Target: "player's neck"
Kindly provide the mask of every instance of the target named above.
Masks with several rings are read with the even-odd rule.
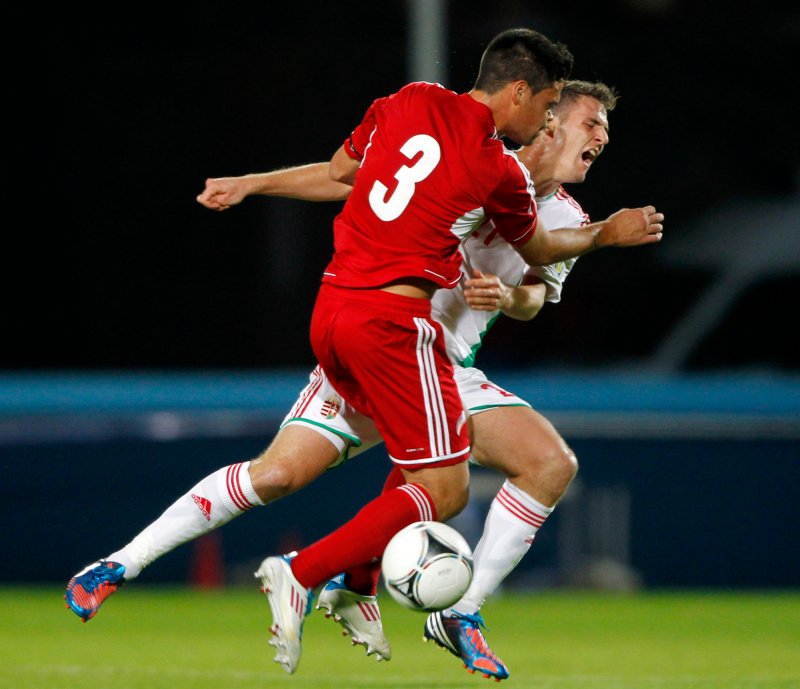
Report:
[[[533,181],[536,194],[537,197],[546,197],[551,195],[559,188],[560,184],[557,180],[550,178],[544,178],[538,179],[533,176]]]
[[[467,93],[467,94],[476,101],[485,105],[491,109],[492,96],[485,91],[474,88]]]
[[[509,120],[508,107],[508,95],[505,93],[506,89],[490,94],[485,91],[478,89],[473,89],[467,93],[470,97],[488,107],[492,115],[499,137],[506,134],[505,128]]]

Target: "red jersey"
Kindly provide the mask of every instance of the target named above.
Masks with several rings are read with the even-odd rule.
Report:
[[[527,171],[498,138],[490,109],[467,94],[457,94],[436,84],[419,82],[409,84],[393,95],[375,100],[343,147],[352,158],[361,161],[352,193],[334,222],[334,257],[324,272],[323,281],[350,288],[374,288],[405,277],[422,277],[448,289],[456,285],[460,276],[461,257],[459,243],[489,218],[493,220],[501,236],[511,244],[522,244],[532,237],[536,224],[535,192]]]

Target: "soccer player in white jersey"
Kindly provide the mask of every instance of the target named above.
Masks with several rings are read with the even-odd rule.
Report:
[[[469,669],[501,680],[509,676],[507,668],[490,650],[481,632],[480,606],[529,549],[534,537],[578,470],[574,455],[550,423],[523,400],[491,383],[481,371],[471,366],[484,334],[501,312],[518,319],[533,319],[545,301],[558,302],[563,281],[575,260],[541,268],[529,268],[489,225],[480,228],[463,245],[465,275],[459,289],[437,291],[433,301],[433,314],[444,327],[449,355],[456,367],[456,379],[462,400],[473,416],[472,461],[497,469],[508,477],[491,506],[483,535],[475,551],[475,574],[469,592],[451,609],[428,617],[424,635],[460,658]],[[253,507],[273,501],[303,487],[333,465],[382,441],[370,419],[359,414],[329,385],[323,372],[317,368],[270,446],[255,460],[222,468],[194,486],[126,546],[77,574],[70,582],[66,596],[69,607],[86,621],[94,616],[105,599],[161,555],[224,524]],[[517,153],[533,174],[541,223],[548,228],[587,224],[588,218],[560,183],[580,183],[608,141],[607,113],[617,102],[612,90],[600,83],[567,81],[549,127],[530,145]],[[209,180],[197,201],[209,208],[222,211],[256,193],[321,201],[346,198],[350,187],[330,180],[325,163],[267,173]],[[323,589],[318,605],[339,621],[354,640],[380,659],[389,659],[391,651],[382,626],[376,603],[377,567],[338,576]],[[404,481],[395,468],[386,483],[393,487]]]
[[[498,470],[508,477],[490,506],[482,536],[476,548],[474,580],[464,597],[449,610],[429,615],[423,634],[461,659],[467,668],[501,680],[508,677],[508,669],[491,651],[481,631],[483,624],[479,608],[527,552],[541,527],[577,472],[577,459],[547,419],[532,409],[525,401],[491,383],[472,363],[485,335],[500,313],[523,319],[534,318],[545,301],[560,302],[562,286],[576,259],[542,267],[530,267],[506,244],[498,240],[490,226],[483,226],[463,244],[465,289],[438,292],[433,301],[434,317],[443,324],[450,355],[456,366],[456,381],[473,423],[472,462]],[[518,156],[533,175],[539,218],[547,228],[581,225],[591,220],[561,184],[582,182],[595,159],[609,142],[608,113],[616,107],[616,93],[604,84],[568,80],[563,88],[561,101],[553,109],[553,121],[534,143],[518,151]]]

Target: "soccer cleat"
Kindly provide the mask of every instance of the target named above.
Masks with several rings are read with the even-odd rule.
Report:
[[[509,671],[499,658],[491,651],[480,629],[486,625],[478,612],[469,615],[453,612],[449,617],[440,612],[435,612],[428,616],[424,629],[424,641],[432,640],[439,646],[449,651],[462,660],[466,669],[471,673],[480,672],[487,678],[494,678],[497,682],[509,677]]]
[[[271,609],[273,625],[269,628],[273,636],[268,643],[276,649],[275,662],[280,663],[285,671],[290,674],[295,672],[299,664],[302,651],[302,634],[304,620],[311,608],[313,590],[305,588],[295,579],[289,563],[295,552],[285,556],[265,558],[254,576],[262,581],[262,590],[266,595]]]
[[[125,567],[118,563],[101,560],[90,565],[71,578],[68,584],[64,598],[68,607],[85,622],[95,616],[103,602],[125,583]]]
[[[364,645],[367,656],[375,655],[378,661],[391,659],[391,650],[390,645],[383,632],[381,617],[376,595],[361,595],[347,588],[344,583],[344,574],[340,574],[329,582],[320,593],[316,609],[324,609],[326,618],[332,618],[344,628],[343,634],[350,635],[353,644]]]

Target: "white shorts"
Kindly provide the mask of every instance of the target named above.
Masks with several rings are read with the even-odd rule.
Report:
[[[371,419],[357,411],[336,391],[321,368],[317,366],[309,376],[309,383],[301,392],[297,401],[283,420],[281,427],[296,424],[305,425],[327,438],[339,450],[340,456],[331,466],[336,466],[346,459],[380,444],[382,439]],[[473,367],[467,368],[454,366],[455,379],[462,402],[468,412],[472,415],[502,406],[531,406],[528,402],[492,383],[481,370]]]

